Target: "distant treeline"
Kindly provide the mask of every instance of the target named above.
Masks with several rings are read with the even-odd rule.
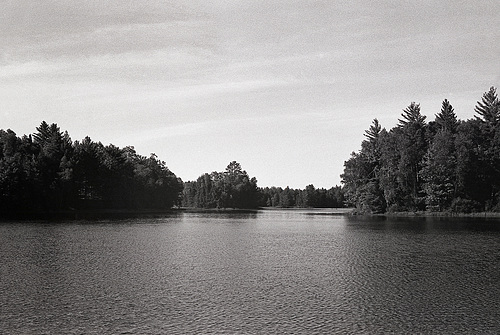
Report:
[[[99,209],[165,209],[179,203],[182,190],[182,181],[178,178],[153,154],[149,157],[139,156],[132,147],[119,148],[115,146],[94,142],[88,137],[81,141],[73,142],[67,132],[62,133],[57,125],[42,122],[34,135],[19,137],[11,130],[0,130],[0,214],[61,211],[76,209],[94,210]]]
[[[268,187],[259,189],[260,197],[259,206],[264,207],[275,207],[288,208],[293,207],[306,208],[310,207],[319,208],[337,208],[344,207],[345,202],[342,188],[338,185],[327,190],[323,188],[317,189],[312,185],[308,185],[304,190],[278,187]]]
[[[435,115],[434,121],[426,122],[426,117],[421,113],[419,104],[413,102],[404,110],[397,126],[387,131],[381,127],[377,118],[365,133],[366,139],[362,142],[360,151],[352,153],[351,158],[345,162],[342,178],[346,200],[360,211],[367,213],[377,213],[407,211],[451,211],[455,212],[500,211],[500,104],[495,88],[491,87],[476,104],[475,117],[466,121],[458,120],[450,102],[445,99],[442,103],[441,111]]]
[[[184,188],[182,205],[185,207],[198,208],[242,208],[249,209],[261,207],[279,207],[283,208],[296,207],[306,208],[309,207],[344,207],[344,202],[343,193],[341,187],[337,186],[328,190],[324,189],[317,189],[312,185],[307,186],[304,190],[275,187],[258,188],[256,177],[250,178],[246,171],[242,170],[241,165],[235,161],[229,164],[224,172],[218,172],[206,173],[201,176],[195,181],[185,183]]]

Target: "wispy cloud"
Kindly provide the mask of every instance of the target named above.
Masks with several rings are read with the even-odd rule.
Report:
[[[0,76],[4,78],[45,74],[49,80],[61,75],[73,76],[73,80],[84,80],[90,76],[97,79],[107,77],[111,80],[129,80],[135,77],[143,77],[147,75],[149,80],[157,80],[160,75],[170,75],[169,80],[181,76],[186,72],[210,64],[209,56],[202,50],[175,48],[177,49],[162,49],[150,51],[137,51],[114,54],[106,54],[74,57],[64,56],[44,60],[12,61],[0,67]]]
[[[127,134],[126,139],[138,143],[155,141],[168,138],[176,138],[180,137],[189,138],[195,136],[206,136],[206,137],[248,132],[249,129],[253,129],[252,133],[256,134],[269,132],[278,127],[290,127],[290,125],[307,133],[313,130],[321,130],[330,129],[335,124],[345,124],[360,119],[355,116],[332,115],[331,113],[319,112],[311,112],[309,113],[258,115],[243,117],[234,117],[213,119],[195,122],[189,122],[172,125],[156,127],[150,129]]]
[[[161,150],[170,140],[187,152],[191,143],[196,143],[207,161],[218,155],[203,136],[224,140],[220,134],[228,135],[235,144],[223,148],[252,154],[253,149],[279,141],[278,150],[287,151],[287,142],[294,141],[294,148],[287,154],[296,158],[295,166],[308,165],[296,152],[311,153],[317,149],[312,143],[333,143],[330,156],[341,156],[358,147],[358,137],[374,117],[397,119],[401,110],[412,100],[426,102],[421,106],[439,106],[440,100],[453,92],[456,112],[472,109],[464,101],[475,102],[489,86],[499,84],[500,50],[498,26],[500,22],[495,0],[461,1],[363,1],[300,0],[210,1],[199,0],[95,1],[58,0],[54,1],[23,0],[5,2],[0,13],[0,110],[5,111],[2,122],[12,128],[33,129],[32,120],[53,119],[84,135],[91,131],[98,137],[112,139],[128,134],[131,145],[135,140],[156,143]],[[189,169],[189,160],[180,153],[165,151],[183,162],[184,168]],[[355,138],[350,148],[334,146],[346,138]],[[429,116],[437,111],[424,110]],[[325,167],[325,175],[333,173]]]

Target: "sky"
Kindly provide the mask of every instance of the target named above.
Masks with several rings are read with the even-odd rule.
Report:
[[[475,104],[489,88],[500,84],[500,14],[497,0],[345,1],[321,0],[152,0],[148,1],[100,0],[2,0],[0,16],[0,129],[12,129],[18,136],[34,133],[41,122],[56,123],[76,141],[88,136],[94,141],[121,147],[133,146],[140,155],[156,154],[183,181],[194,180],[204,173],[224,170],[230,161],[237,161],[259,185],[302,188],[312,183],[317,189],[340,185],[344,162],[360,147],[364,132],[376,117],[387,130],[395,126],[403,110],[413,101],[420,103],[422,112],[430,122],[439,111],[443,100],[449,99],[458,117],[465,120],[473,117]]]

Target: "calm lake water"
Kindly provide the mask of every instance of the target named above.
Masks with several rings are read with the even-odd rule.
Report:
[[[361,218],[329,215],[327,211],[288,211],[271,210],[248,214],[211,214],[181,213],[159,218],[93,221],[45,222],[0,222],[0,328],[2,334],[292,334],[379,333],[472,334],[500,332],[500,220],[472,219]]]

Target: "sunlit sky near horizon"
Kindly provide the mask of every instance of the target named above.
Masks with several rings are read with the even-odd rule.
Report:
[[[339,184],[344,162],[352,151],[358,151],[365,131],[376,117],[386,129],[394,128],[403,109],[413,101],[421,104],[422,112],[431,122],[446,97],[460,119],[473,118],[475,104],[490,86],[498,87],[500,82],[500,13],[497,0],[460,1],[456,0],[430,1],[232,0],[206,1],[196,0],[146,1],[8,0],[2,2],[0,16],[0,128],[13,130],[19,135],[34,133],[41,122],[56,123],[76,141],[90,135],[92,140],[121,147],[132,145],[142,156],[154,152],[184,181],[193,180],[205,172],[223,171],[230,161],[236,160],[262,186],[303,188],[309,184],[326,188]]]

